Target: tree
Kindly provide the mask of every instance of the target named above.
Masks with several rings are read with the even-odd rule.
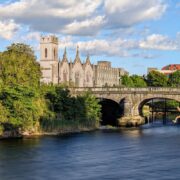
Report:
[[[157,71],[154,71],[150,72],[147,76],[147,82],[148,86],[157,87],[166,87],[168,83],[168,77],[165,75]]]
[[[19,54],[25,54],[29,56],[34,58],[35,60],[36,58],[34,54],[34,52],[30,46],[22,43],[13,43],[13,44],[7,47],[7,51],[10,52],[15,52]]]
[[[101,106],[98,102],[98,101],[95,96],[90,93],[91,92],[86,92],[83,96],[85,105],[86,119],[92,127],[93,126],[98,127],[100,121],[101,111]]]
[[[12,86],[18,84],[33,87],[39,87],[39,85],[41,73],[39,64],[36,61],[33,50],[28,46],[23,44],[13,44],[7,48],[7,51],[3,52],[0,56],[0,78],[3,82],[4,85],[8,85]]]
[[[147,85],[143,77],[136,75],[132,75],[131,78],[133,82],[133,87],[146,87]]]
[[[45,116],[46,111],[47,113],[47,108],[46,103],[35,89],[28,87],[27,87],[20,85],[16,85],[12,88],[11,86],[7,86],[3,87],[0,93],[0,101],[2,105],[1,107],[0,105],[0,114],[3,110],[5,116],[4,117],[0,116],[1,120],[0,122],[4,122],[9,124],[13,126],[15,128],[23,128],[21,129],[25,131],[28,130],[32,130],[35,128],[39,121],[41,117]],[[7,116],[8,114],[8,118],[6,118]]]
[[[169,78],[168,83],[171,87],[180,87],[180,70],[176,71],[174,73],[170,74]]]
[[[133,87],[133,85],[134,85],[132,80],[131,77],[127,76],[129,75],[124,75],[124,77],[123,75],[121,79],[122,85],[124,85],[126,87]]]

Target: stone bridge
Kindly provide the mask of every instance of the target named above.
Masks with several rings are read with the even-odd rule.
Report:
[[[119,125],[124,126],[128,124],[137,125],[143,124],[144,123],[144,119],[142,116],[141,112],[143,105],[147,102],[152,99],[161,99],[159,98],[175,100],[179,102],[180,102],[180,88],[162,88],[158,87],[138,88],[132,88],[112,87],[94,87],[92,88],[70,88],[70,91],[72,95],[76,96],[85,93],[83,92],[89,91],[97,97],[97,98],[102,99],[107,99],[123,105],[123,115],[119,120]]]

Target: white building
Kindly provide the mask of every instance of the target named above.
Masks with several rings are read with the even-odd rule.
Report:
[[[79,49],[77,46],[76,56],[73,63],[72,61],[68,61],[66,49],[65,49],[62,61],[58,61],[58,38],[54,36],[49,36],[45,37],[41,37],[40,44],[40,65],[42,73],[41,83],[50,83],[57,84],[62,83],[73,86],[78,87],[87,87],[100,86],[98,87],[107,86],[119,86],[120,80],[120,76],[128,73],[124,69],[120,68],[113,68],[111,67],[111,63],[107,61],[99,61],[97,65],[95,65],[91,64],[89,55],[88,55],[84,64],[81,61],[79,54]]]

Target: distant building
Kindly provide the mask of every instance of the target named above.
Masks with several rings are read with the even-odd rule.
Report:
[[[41,37],[40,46],[40,65],[42,73],[42,75],[41,82],[46,83],[50,83],[57,84],[62,83],[73,86],[80,87],[91,87],[114,86],[119,86],[120,84],[120,76],[124,75],[125,74],[129,74],[124,69],[120,68],[112,68],[111,66],[111,62],[105,61],[99,61],[97,65],[95,65],[91,64],[89,54],[87,57],[85,63],[82,63],[80,57],[79,53],[79,49],[77,46],[76,56],[73,62],[70,59],[70,62],[68,61],[66,49],[65,48],[62,61],[58,60],[58,38],[54,36],[49,36],[45,37]]]
[[[120,84],[120,76],[127,74],[129,74],[124,69],[120,68],[112,68],[111,66],[111,62],[107,61],[98,61],[97,65],[94,65],[95,85],[96,86],[116,86]]]
[[[150,67],[149,69],[148,67],[147,74],[148,74],[153,71],[158,71],[158,69],[156,68]]]
[[[160,70],[159,70],[156,68],[148,68],[148,73],[152,71],[157,71],[164,74],[168,76],[178,70],[180,70],[180,64],[171,64],[169,65],[168,65],[164,67]]]

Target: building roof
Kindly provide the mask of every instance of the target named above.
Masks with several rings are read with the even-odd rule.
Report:
[[[162,68],[162,70],[176,70],[174,71],[179,70],[180,70],[180,64],[171,64],[169,65],[168,65]]]

